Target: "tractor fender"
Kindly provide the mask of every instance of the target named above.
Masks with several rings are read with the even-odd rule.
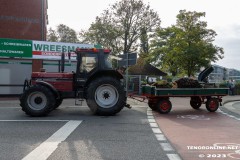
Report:
[[[54,86],[47,82],[43,81],[36,81],[35,84],[41,85],[47,87],[48,88],[53,92],[57,99],[60,98],[60,94],[59,93]]]
[[[24,93],[26,89],[29,88],[30,84],[31,86],[31,80],[26,79],[25,78],[23,87],[23,91]]]
[[[124,83],[123,79],[124,79],[123,75],[116,70],[100,70],[96,72],[91,75],[87,80],[85,84],[85,88],[86,86],[85,90],[90,84],[91,82],[100,77],[107,77],[105,76],[109,77],[113,77],[117,79],[121,80],[122,84]],[[86,93],[86,90],[85,91]]]
[[[123,76],[123,75],[116,70],[100,70],[96,72],[90,76],[86,82],[86,86],[88,86],[91,82],[93,80],[99,77],[104,77],[102,76],[106,77],[105,76],[113,77],[120,80],[125,78]]]

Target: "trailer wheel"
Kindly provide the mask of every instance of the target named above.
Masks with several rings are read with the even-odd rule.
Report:
[[[200,97],[191,97],[190,104],[193,109],[199,109],[200,108],[202,103]]]
[[[157,109],[157,104],[156,103],[148,102],[148,106],[154,111],[158,110]]]
[[[219,107],[219,102],[217,98],[209,98],[206,103],[206,109],[210,112],[215,112]]]
[[[55,97],[53,93],[48,88],[41,85],[35,85],[30,87],[21,95],[20,100],[20,106],[21,106],[23,111],[28,115],[33,116],[46,116],[49,112],[53,110],[55,103]]]
[[[157,109],[157,106],[158,100],[153,98],[149,98],[148,101],[148,106],[154,111],[158,110]]]
[[[95,80],[89,84],[89,86],[87,90],[87,103],[89,107],[94,114],[108,116],[113,115],[121,111],[126,103],[126,95],[124,90],[124,86],[122,86],[120,81],[112,77],[100,77]]]
[[[169,113],[170,112],[172,108],[172,104],[171,104],[170,100],[164,99],[165,100],[160,100],[157,104],[157,109],[160,113],[165,114]]]

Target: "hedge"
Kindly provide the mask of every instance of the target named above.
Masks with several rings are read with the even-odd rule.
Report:
[[[240,95],[240,82],[237,82],[235,86],[235,95]],[[219,84],[219,88],[228,88],[228,85],[225,81],[225,83],[221,83]]]

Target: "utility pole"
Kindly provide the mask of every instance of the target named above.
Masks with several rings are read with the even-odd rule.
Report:
[[[125,74],[126,80],[126,95],[128,98],[128,64],[129,66],[128,61],[129,57],[128,59],[128,53],[125,54],[127,54],[126,57],[126,62],[127,60],[126,65],[126,76]]]

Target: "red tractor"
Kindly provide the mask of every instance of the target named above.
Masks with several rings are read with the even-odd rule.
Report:
[[[82,101],[85,99],[88,106],[93,113],[97,115],[103,115],[107,116],[116,114],[122,110],[124,106],[129,107],[126,103],[126,94],[124,88],[124,78],[122,74],[112,68],[109,58],[110,50],[98,49],[81,49],[77,48],[75,52],[77,56],[77,67],[75,72],[69,73],[64,73],[64,63],[65,59],[62,55],[61,65],[62,73],[33,72],[29,81],[26,80],[24,84],[24,91],[20,98],[20,105],[22,109],[27,115],[34,116],[46,116],[50,112],[58,107],[62,103],[63,99],[70,98],[74,98]]]

